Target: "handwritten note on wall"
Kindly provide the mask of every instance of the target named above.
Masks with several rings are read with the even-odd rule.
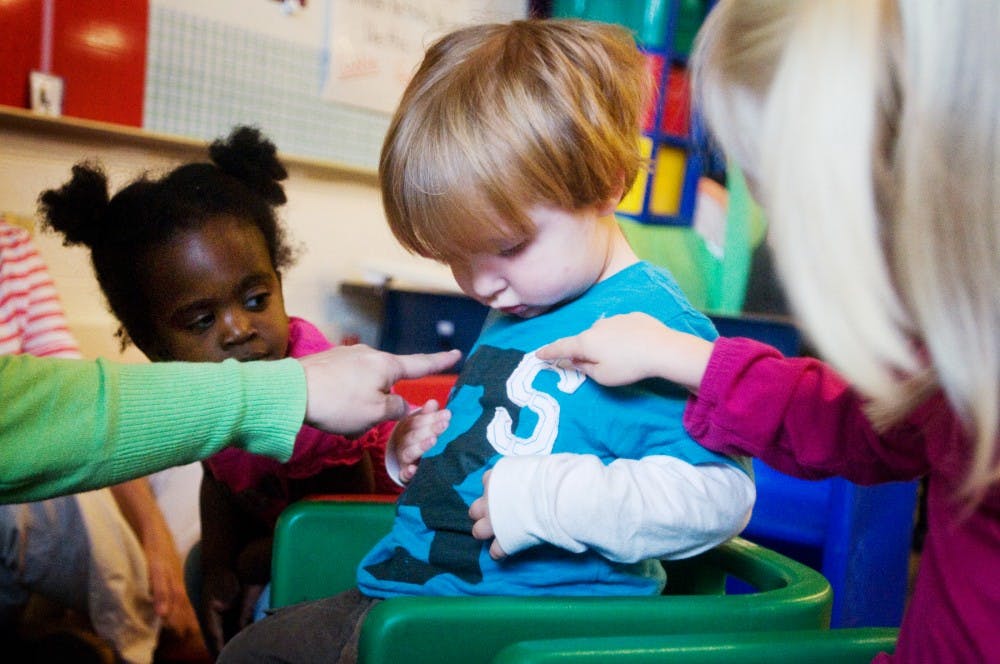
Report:
[[[473,21],[473,3],[468,0],[331,0],[329,35],[329,67],[322,94],[325,100],[386,113],[394,111],[406,85],[420,61],[427,45],[448,30]]]

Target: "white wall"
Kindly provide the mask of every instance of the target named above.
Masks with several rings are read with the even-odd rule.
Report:
[[[344,334],[360,334],[363,340],[373,343],[371,321],[347,308],[337,293],[340,281],[359,279],[374,269],[433,287],[454,288],[454,284],[444,267],[405,253],[394,240],[384,220],[374,177],[289,160],[288,204],[280,210],[292,240],[302,245],[299,261],[285,274],[284,291],[288,312],[314,321],[336,342]],[[57,122],[29,119],[0,113],[0,211],[32,217],[39,192],[60,185],[69,178],[71,165],[82,159],[99,159],[107,169],[114,192],[143,170],[164,171],[184,161],[206,158],[204,147],[181,142],[151,141],[133,135],[63,126]],[[118,356],[118,349],[112,336],[117,324],[106,309],[84,249],[63,247],[55,235],[37,231],[36,240],[57,284],[71,326],[89,356]],[[137,360],[143,357],[133,348],[124,359]]]

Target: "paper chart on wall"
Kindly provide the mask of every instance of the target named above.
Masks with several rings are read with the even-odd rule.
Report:
[[[395,109],[406,85],[420,61],[427,46],[437,37],[453,28],[470,22],[473,11],[470,0],[331,0],[329,7],[328,38],[328,65],[322,95],[324,100],[391,114]]]

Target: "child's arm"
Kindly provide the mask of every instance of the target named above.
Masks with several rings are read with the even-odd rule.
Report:
[[[589,329],[577,335],[558,340],[536,351],[536,357],[545,360],[565,360],[572,366],[602,384],[609,386],[627,385],[650,377],[660,377],[682,385],[693,391],[697,391],[705,372],[714,344],[700,337],[672,329],[645,313],[630,313],[599,320]]]
[[[242,519],[227,487],[212,476],[209,469],[205,467],[200,492],[201,532],[201,608],[206,630],[205,639],[210,650],[217,655],[226,642],[225,616],[236,607],[241,595],[240,585],[235,569],[237,555],[241,547],[240,526]]]
[[[594,455],[558,454],[547,456],[512,456],[502,458],[484,478],[484,495],[470,506],[474,537],[491,541],[490,554],[496,559],[544,542],[575,552],[591,549],[614,561],[632,562],[650,558],[684,558],[700,553],[738,534],[748,521],[755,496],[753,481],[743,471],[725,464],[692,465],[675,457],[656,455],[637,460],[619,459],[606,466]]]
[[[655,375],[684,385],[697,393],[685,409],[684,426],[694,439],[707,448],[724,454],[756,456],[782,472],[811,480],[837,475],[861,484],[912,479],[926,472],[928,465],[921,431],[934,413],[933,403],[938,394],[899,424],[885,431],[877,431],[865,413],[865,399],[829,366],[812,358],[785,358],[774,348],[748,339],[718,339],[713,343],[668,328],[642,313],[605,318],[580,335],[559,340],[535,352],[538,357],[551,360],[563,358],[599,382],[610,385],[621,385]]]
[[[164,620],[164,626],[182,640],[200,641],[200,628],[185,589],[183,567],[172,535],[147,479],[140,478],[110,488],[119,508],[133,530],[142,546],[147,562],[150,589],[152,593],[155,612]]]
[[[450,421],[451,412],[441,408],[436,400],[430,399],[420,408],[414,411],[399,421],[393,430],[386,448],[386,465],[389,475],[404,485],[411,480],[416,472],[420,457],[435,444],[439,435],[444,432]]]

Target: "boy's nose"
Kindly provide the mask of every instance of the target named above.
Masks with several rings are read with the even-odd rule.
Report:
[[[473,289],[478,299],[485,302],[490,302],[506,288],[506,282],[500,276],[495,273],[489,272],[479,272],[474,276],[472,284]]]

